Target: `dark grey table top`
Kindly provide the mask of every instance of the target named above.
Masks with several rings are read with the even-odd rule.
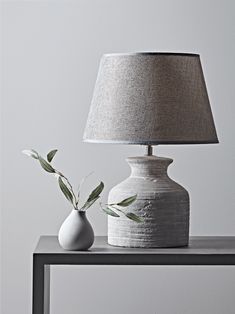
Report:
[[[34,252],[34,257],[39,258],[45,264],[70,264],[103,265],[235,265],[235,236],[198,236],[190,237],[189,247],[173,248],[157,248],[151,249],[129,248],[115,247],[107,244],[107,237],[101,236],[96,237],[94,244],[89,251],[66,251],[61,248],[58,242],[57,236],[41,236]]]

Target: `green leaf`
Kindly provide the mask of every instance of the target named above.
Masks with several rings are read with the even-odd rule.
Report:
[[[84,210],[86,210],[94,204],[100,197],[101,196],[97,196],[97,197],[92,200],[93,201],[87,202],[85,203],[81,209]]]
[[[136,199],[137,198],[137,194],[135,195],[125,199],[118,203],[116,205],[124,207],[126,207],[133,203]]]
[[[115,217],[121,217],[109,207],[101,207],[104,212],[109,215]]]
[[[81,210],[85,210],[89,208],[92,204],[93,205],[96,200],[100,197],[100,193],[102,192],[104,187],[104,183],[103,182],[99,182],[101,183],[92,191],[84,205],[81,208]]]
[[[55,149],[51,151],[47,154],[47,161],[50,162],[51,162],[58,150],[56,149]]]
[[[59,186],[61,190],[65,196],[67,200],[69,200],[73,205],[73,198],[72,194],[61,178],[60,175],[58,179]]]
[[[104,184],[105,183],[101,182],[100,183],[91,193],[88,198],[87,202],[90,202],[94,199],[98,197],[103,190],[104,188]]]
[[[45,160],[40,156],[38,156],[39,161],[41,165],[44,170],[50,173],[55,173],[55,171],[53,167]]]
[[[140,217],[133,213],[130,212],[125,214],[127,218],[128,218],[138,223],[140,223],[144,222],[144,219],[141,217]]]
[[[38,154],[35,150],[31,149],[32,150],[23,150],[22,153],[24,153],[26,155],[31,157],[35,159],[38,159]]]

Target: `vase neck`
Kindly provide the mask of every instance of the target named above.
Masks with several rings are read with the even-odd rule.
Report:
[[[80,216],[81,217],[87,218],[86,217],[86,211],[80,211],[76,209],[73,208],[71,212],[71,214]]]
[[[131,168],[131,177],[161,177],[165,175],[167,175],[167,170],[168,166],[174,161],[172,160],[173,159],[154,156],[143,156],[139,157],[130,157],[126,159]]]

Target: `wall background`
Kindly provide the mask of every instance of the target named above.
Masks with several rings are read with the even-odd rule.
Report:
[[[160,155],[173,157],[174,162],[170,169],[170,176],[187,188],[191,196],[191,235],[235,235],[234,159],[235,155],[234,135],[235,99],[234,79],[235,61],[235,1],[183,0],[174,1],[138,0],[95,0],[53,1],[2,1],[1,8],[3,21],[2,38],[2,68],[1,141],[1,257],[2,277],[1,306],[2,314],[25,314],[31,312],[31,254],[40,234],[56,234],[60,225],[71,209],[59,191],[54,178],[44,173],[34,161],[21,154],[22,149],[35,148],[44,153],[53,148],[60,149],[55,161],[58,168],[63,170],[76,185],[83,176],[95,169],[95,173],[88,181],[94,186],[99,178],[106,182],[106,196],[109,189],[128,175],[129,170],[124,157],[143,154],[143,147],[86,144],[81,141],[100,59],[103,53],[153,50],[162,51],[180,51],[200,53],[220,143],[219,145],[173,146],[161,146],[154,151]],[[142,314],[209,314],[234,313],[235,268],[218,267],[209,268],[205,267],[128,267],[120,268],[106,267],[98,270],[94,267],[54,267],[53,271],[52,300],[52,314],[91,314]],[[95,207],[89,210],[89,217],[94,226],[97,235],[106,235],[106,217]]]

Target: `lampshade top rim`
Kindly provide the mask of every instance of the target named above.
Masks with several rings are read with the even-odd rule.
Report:
[[[157,55],[176,56],[183,56],[196,57],[200,57],[200,55],[195,53],[191,53],[177,52],[156,52],[152,51],[154,52],[135,52],[117,53],[109,53],[102,55],[106,57],[119,56],[141,56],[148,55],[153,56]]]

